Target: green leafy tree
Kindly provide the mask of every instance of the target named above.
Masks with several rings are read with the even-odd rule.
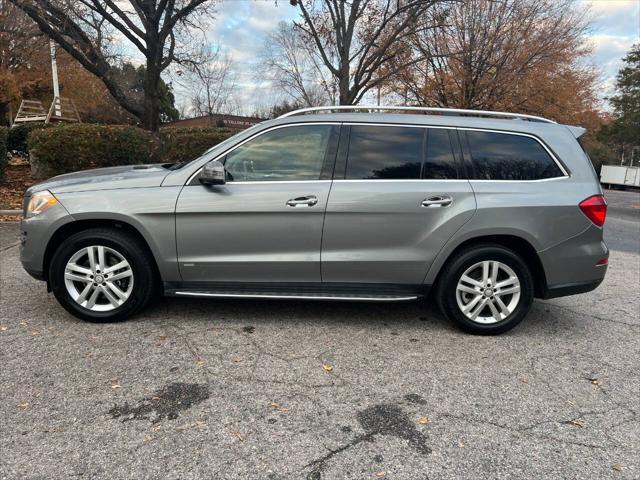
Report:
[[[609,98],[614,110],[614,118],[612,122],[603,128],[598,138],[607,144],[615,145],[621,155],[630,155],[633,147],[640,147],[640,43],[634,45],[624,58],[624,65],[618,73],[616,83],[616,94]]]

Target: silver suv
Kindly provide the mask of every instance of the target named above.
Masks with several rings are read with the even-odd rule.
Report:
[[[607,208],[595,173],[578,140],[585,130],[537,117],[509,113],[398,107],[324,107],[296,111],[241,132],[192,161],[176,164],[113,167],[62,175],[30,188],[25,195],[21,258],[25,270],[43,281],[67,311],[89,321],[120,321],[140,311],[157,291],[171,296],[404,302],[432,295],[445,315],[467,332],[483,334],[502,333],[525,318],[534,297],[547,298],[592,291],[604,280],[609,254],[602,235]]]

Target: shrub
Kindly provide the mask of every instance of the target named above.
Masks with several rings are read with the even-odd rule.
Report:
[[[7,150],[10,152],[15,152],[26,155],[28,153],[27,144],[28,135],[31,131],[39,129],[46,128],[50,126],[43,123],[26,123],[13,126],[9,131],[7,142]]]
[[[159,158],[164,162],[172,163],[179,162],[196,158],[210,148],[232,136],[237,131],[221,128],[167,128],[160,131],[160,146]]]
[[[173,163],[196,158],[209,148],[224,140],[236,132],[232,130],[215,128],[197,128],[165,129],[155,135],[148,131],[132,126],[115,126],[84,124],[55,125],[50,128],[32,130],[28,137],[28,147],[33,177],[40,179],[77,170],[110,166],[159,162]]]
[[[63,173],[85,169],[119,165],[148,163],[153,160],[153,155],[156,150],[156,140],[150,132],[131,126],[111,126],[87,124],[67,124],[32,131],[28,138],[28,147],[33,177],[40,179]]]
[[[4,127],[0,127],[0,181],[4,180],[7,163],[8,160],[7,155],[7,146],[8,128]]]

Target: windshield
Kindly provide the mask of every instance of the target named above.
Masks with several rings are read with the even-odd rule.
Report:
[[[172,164],[166,165],[166,169],[167,168],[171,170],[176,170],[180,169],[194,161],[204,157],[216,149],[223,148],[227,145],[234,142],[238,135],[253,131],[263,123],[259,123],[252,126],[247,129],[242,131],[235,134],[223,141],[213,146],[207,150],[199,156],[195,158]]]

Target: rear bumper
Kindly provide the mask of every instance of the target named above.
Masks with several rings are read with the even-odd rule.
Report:
[[[581,233],[545,250],[538,253],[544,269],[546,282],[542,298],[552,298],[588,292],[597,288],[604,279],[607,269],[607,264],[597,264],[609,256],[609,251],[602,239],[602,229],[592,225]]]
[[[604,276],[601,280],[592,281],[560,285],[548,286],[545,290],[544,294],[541,298],[545,299],[550,299],[584,293],[594,290],[602,283]]]

